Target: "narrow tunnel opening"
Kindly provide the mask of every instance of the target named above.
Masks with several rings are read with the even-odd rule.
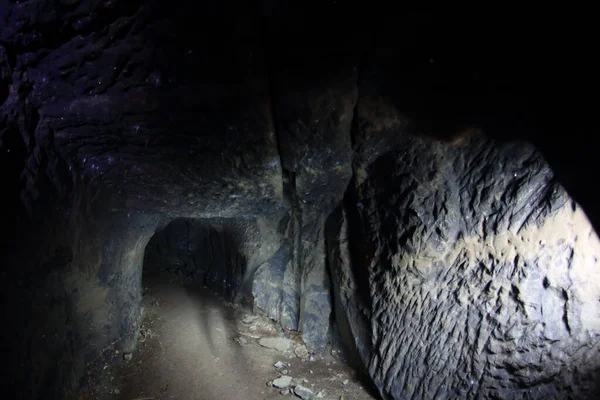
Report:
[[[148,398],[162,393],[174,398],[225,399],[238,397],[242,391],[250,398],[278,398],[282,395],[317,398],[343,395],[350,399],[378,398],[349,359],[330,343],[319,353],[305,342],[301,331],[284,327],[278,310],[284,310],[286,268],[290,267],[290,248],[287,241],[279,236],[287,220],[281,221],[281,215],[253,220],[229,219],[176,219],[160,224],[145,246],[140,278],[140,319],[133,323],[138,324],[136,345],[132,348],[114,347],[111,362],[96,372],[98,378],[85,387],[94,399]]]
[[[231,224],[226,221],[220,221],[189,219],[175,219],[165,227],[157,231],[146,247],[144,258],[143,277],[143,287],[154,286],[164,280],[184,286],[204,288],[227,301],[233,301],[241,287],[246,269],[246,261],[244,256],[239,253],[239,246],[233,233]]]

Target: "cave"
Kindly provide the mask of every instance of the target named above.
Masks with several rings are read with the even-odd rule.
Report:
[[[383,6],[353,6],[330,0],[314,5],[273,2],[197,2],[176,5],[162,0],[0,0],[0,170],[3,175],[0,240],[1,291],[4,314],[2,391],[14,399],[345,399],[580,399],[600,397],[600,241],[597,234],[600,218],[593,101],[588,101],[596,68],[583,58],[595,44],[584,14],[479,9],[397,13]]]

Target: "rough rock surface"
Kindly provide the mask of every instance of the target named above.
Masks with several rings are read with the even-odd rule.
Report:
[[[354,185],[348,192],[343,207],[329,220],[330,263],[342,306],[359,353],[377,387],[386,398],[560,398],[567,394],[579,396],[594,388],[600,349],[600,313],[596,305],[600,290],[593,282],[600,278],[597,268],[598,239],[585,215],[556,182],[550,169],[539,153],[526,143],[500,143],[478,136],[442,141],[410,135],[396,130],[397,147],[355,175]]]

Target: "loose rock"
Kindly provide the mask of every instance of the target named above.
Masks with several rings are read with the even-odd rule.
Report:
[[[285,338],[268,337],[270,338],[259,338],[259,344],[265,348],[274,349],[279,351],[284,352],[288,350],[290,345],[290,340]]]
[[[300,385],[299,385],[294,388],[294,392],[296,395],[304,400],[308,400],[309,399],[313,396],[313,392],[309,389]]]
[[[246,338],[239,336],[241,337],[239,337],[235,339],[238,344],[243,347],[243,346],[247,345],[248,342]]]
[[[277,361],[274,365],[275,368],[279,369],[289,367],[290,365],[289,363],[285,363],[280,361]]]
[[[132,358],[132,353],[125,353],[123,356],[124,360],[126,361],[130,361]]]
[[[284,389],[286,390],[281,390],[280,393],[282,395],[286,395],[290,393],[290,390],[288,389]]]
[[[248,325],[254,322],[258,319],[258,316],[254,315],[248,315],[241,320],[244,324],[248,324]]]
[[[298,358],[300,358],[304,360],[308,358],[309,354],[308,353],[307,347],[304,345],[299,345],[301,346],[297,346],[294,350],[294,352]]]
[[[290,376],[285,375],[281,377],[274,380],[273,380],[272,384],[273,386],[281,389],[286,388],[290,385],[292,381],[292,377]]]

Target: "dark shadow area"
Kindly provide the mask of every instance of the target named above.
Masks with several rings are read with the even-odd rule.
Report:
[[[595,113],[590,102],[583,100],[593,94],[597,85],[593,66],[583,57],[592,45],[592,22],[584,15],[573,10],[548,11],[533,14],[526,11],[470,9],[445,12],[407,12],[393,22],[383,19],[364,34],[369,38],[359,88],[360,95],[377,94],[387,99],[413,122],[411,130],[443,140],[453,140],[468,134],[471,129],[480,129],[488,136],[501,141],[522,140],[530,141],[541,150],[562,185],[582,205],[597,231],[600,226],[600,215],[596,200],[600,195],[600,187],[588,183],[595,180],[598,164],[593,144],[596,134],[592,117]]]

